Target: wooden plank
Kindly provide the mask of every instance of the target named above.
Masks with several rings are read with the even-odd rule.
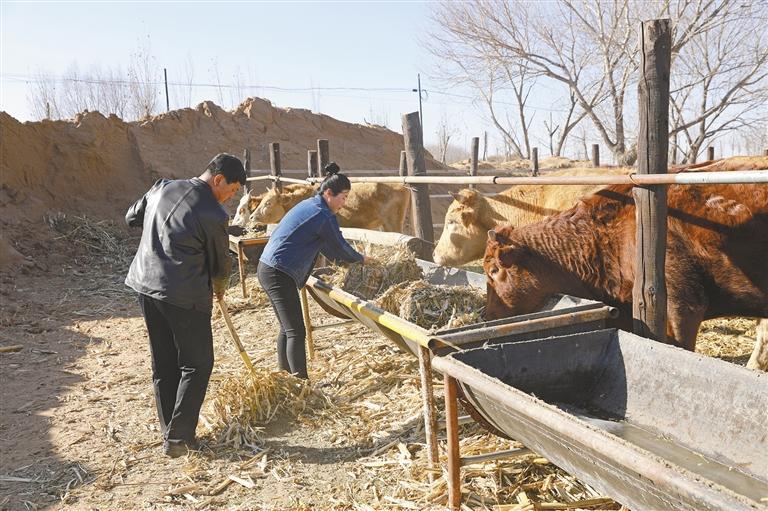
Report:
[[[636,186],[633,191],[636,205],[636,232],[635,277],[633,289],[633,329],[636,334],[664,342],[666,338],[667,298],[665,278],[665,260],[667,229],[667,191],[665,186]],[[669,86],[671,52],[671,39],[670,20],[664,19],[641,22],[640,33],[641,78],[638,87],[640,122],[638,141],[638,174],[663,174],[667,172],[668,138]]]

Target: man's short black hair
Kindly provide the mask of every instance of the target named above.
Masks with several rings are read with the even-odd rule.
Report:
[[[220,153],[214,157],[205,169],[213,175],[221,174],[225,176],[226,181],[230,184],[238,182],[242,185],[246,185],[246,173],[242,163],[237,157],[227,153]]]

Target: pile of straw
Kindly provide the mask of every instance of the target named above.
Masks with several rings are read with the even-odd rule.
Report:
[[[238,449],[244,446],[256,450],[263,442],[262,432],[264,426],[277,417],[296,417],[308,407],[315,407],[324,403],[324,399],[318,392],[313,392],[308,382],[281,371],[272,372],[256,369],[255,375],[246,372],[238,376],[225,378],[215,390],[210,402],[209,411],[204,421],[211,431],[216,443]]]
[[[377,306],[423,328],[434,330],[458,327],[464,325],[476,323],[481,321],[485,305],[485,296],[477,289],[467,286],[434,285],[422,280],[410,282],[405,282],[390,288],[376,301]]]
[[[414,254],[405,246],[371,246],[364,247],[363,252],[372,256],[375,260],[366,264],[357,263],[346,266],[331,265],[333,273],[328,279],[329,283],[366,300],[370,300],[381,294],[392,285],[423,278],[423,272],[416,262]]]
[[[65,239],[88,250],[92,254],[104,255],[122,258],[129,258],[133,256],[132,248],[126,241],[129,237],[115,223],[107,220],[95,220],[84,216],[68,215],[60,212],[44,217],[50,227],[61,234],[60,239]]]

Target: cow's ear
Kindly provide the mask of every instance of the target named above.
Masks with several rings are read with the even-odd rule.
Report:
[[[497,229],[492,229],[488,231],[488,242],[495,242],[501,244],[507,244],[509,241],[510,228],[502,228],[497,226]]]
[[[463,205],[468,206],[473,205],[477,196],[477,192],[468,189],[464,189],[452,195],[455,200]]]
[[[507,245],[499,249],[497,253],[497,259],[502,266],[508,268],[514,265],[520,265],[525,261],[529,253],[529,252],[526,246],[511,244],[512,245]]]

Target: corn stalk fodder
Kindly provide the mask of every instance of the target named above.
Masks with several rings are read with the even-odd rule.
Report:
[[[372,300],[391,286],[402,282],[417,280],[423,278],[423,272],[416,262],[415,256],[406,246],[383,246],[367,245],[361,250],[375,259],[367,264],[355,263],[344,266],[332,264],[331,268],[333,272],[328,278],[329,283],[366,300]]]
[[[480,290],[467,286],[434,285],[422,280],[394,285],[375,301],[378,306],[426,329],[437,330],[476,323],[482,320],[486,298]]]
[[[225,378],[215,390],[209,406],[207,421],[216,443],[238,449],[243,446],[254,447],[263,443],[262,431],[264,426],[277,417],[296,417],[306,409],[324,406],[326,399],[318,392],[313,390],[307,381],[293,376],[283,371],[271,372],[257,369],[254,374],[244,372],[237,376]]]

